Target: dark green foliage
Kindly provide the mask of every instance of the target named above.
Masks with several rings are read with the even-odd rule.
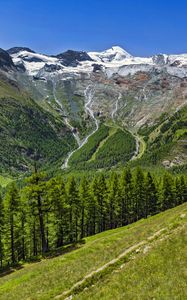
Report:
[[[130,133],[126,131],[118,130],[117,132],[110,137],[96,155],[96,163],[101,167],[106,167],[115,166],[118,162],[124,163],[126,162],[132,157],[136,147],[135,145],[135,141],[131,134]]]
[[[96,151],[101,141],[107,137],[109,133],[109,128],[103,125],[102,125],[97,133],[90,138],[88,143],[78,151],[74,154],[70,160],[70,164],[72,167],[76,165],[76,169],[81,170],[88,170],[93,169],[107,168],[115,166],[119,163],[123,165],[132,157],[135,151],[136,147],[135,140],[133,136],[129,132],[119,129],[113,134],[108,138],[102,146],[96,153],[94,152]],[[88,159],[95,153],[95,158],[91,160]]]
[[[162,207],[163,210],[174,207],[176,204],[175,186],[174,181],[171,175],[167,174],[165,174],[163,178],[163,183],[161,191]]]

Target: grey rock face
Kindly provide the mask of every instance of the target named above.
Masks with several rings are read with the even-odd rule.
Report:
[[[56,57],[61,60],[62,60],[62,64],[66,66],[77,66],[79,62],[86,61],[92,61],[91,57],[85,52],[83,51],[77,51],[69,50],[65,52],[57,55]]]
[[[4,70],[7,70],[15,67],[14,63],[13,63],[12,59],[8,53],[9,52],[7,52],[4,50],[0,48],[0,68]]]

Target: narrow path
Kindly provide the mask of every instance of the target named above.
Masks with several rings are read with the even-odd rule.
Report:
[[[163,228],[157,231],[146,239],[140,242],[133,245],[127,249],[118,256],[102,266],[86,275],[83,279],[74,284],[69,290],[65,291],[61,294],[54,297],[54,299],[69,299],[67,298],[77,290],[81,291],[81,287],[84,288],[87,284],[89,287],[89,282],[92,282],[92,279],[97,275],[98,275],[104,271],[108,268],[112,266],[116,267],[115,266],[119,261],[123,259],[129,254],[135,251],[137,251],[137,253],[139,253],[142,246],[146,246],[150,243],[159,238],[167,235],[167,232],[168,228]],[[163,234],[166,233],[165,235]]]

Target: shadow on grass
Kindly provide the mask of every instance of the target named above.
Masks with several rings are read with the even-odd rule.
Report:
[[[79,249],[83,245],[85,244],[85,240],[83,239],[81,240],[80,240],[71,244],[68,244],[53,250],[51,250],[43,255],[33,257],[19,263],[13,265],[9,265],[2,268],[0,268],[0,277],[2,277],[10,274],[14,272],[23,268],[24,268],[24,263],[31,264],[40,262],[43,259],[51,259],[56,257],[73,251]]]
[[[0,278],[10,274],[16,271],[17,270],[19,270],[23,268],[23,265],[21,264],[14,264],[16,265],[7,266],[3,268],[0,269]]]
[[[81,240],[80,240],[71,244],[65,245],[56,249],[50,251],[46,253],[43,257],[44,258],[49,259],[65,254],[73,251],[78,249],[87,242],[83,239]]]

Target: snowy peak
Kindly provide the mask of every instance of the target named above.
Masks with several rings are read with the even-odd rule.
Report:
[[[11,55],[12,58],[14,63],[18,68],[22,68],[22,70],[26,70],[29,75],[36,75],[38,71],[42,69],[45,65],[46,64],[51,64],[58,63],[58,59],[57,58],[46,55],[36,53],[32,51],[25,50],[25,48],[19,48],[17,51],[12,54]]]
[[[89,52],[88,55],[94,60],[100,62],[118,62],[124,60],[128,58],[131,58],[132,56],[122,48],[118,46],[113,46],[113,47],[102,52]]]

